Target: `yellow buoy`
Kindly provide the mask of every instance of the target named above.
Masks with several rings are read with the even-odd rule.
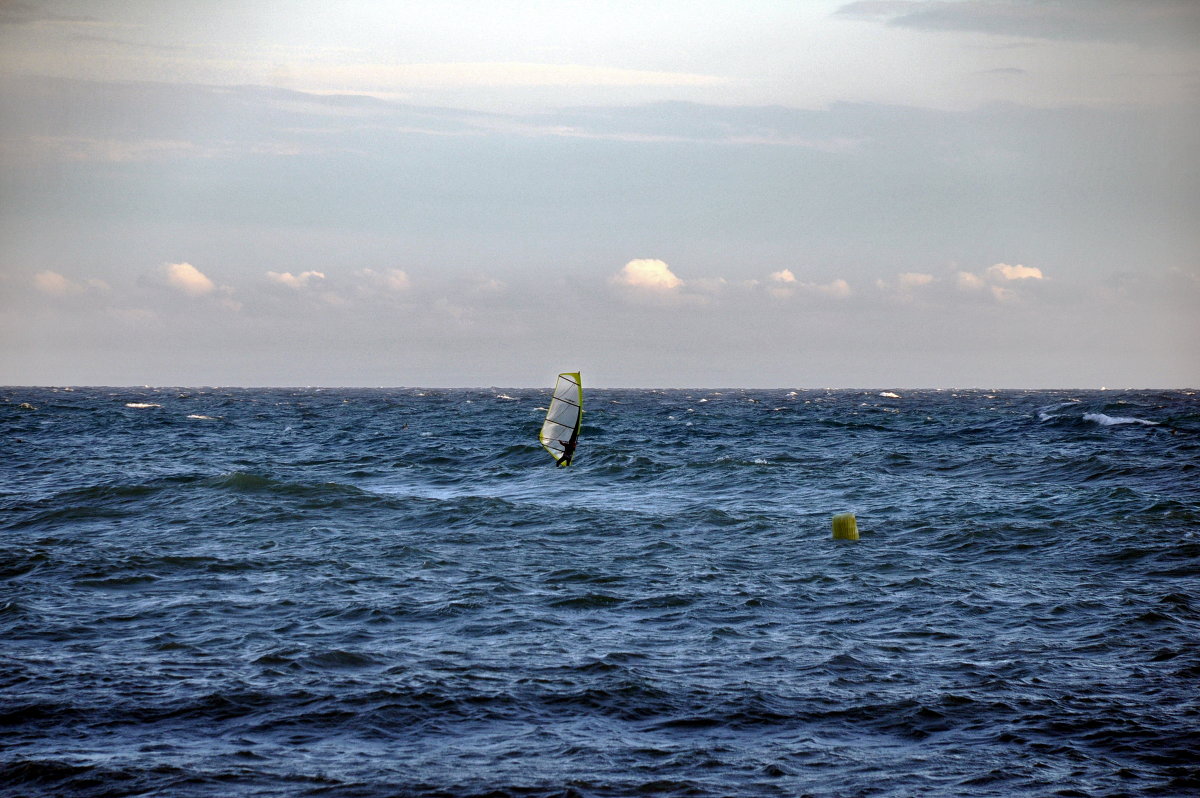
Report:
[[[853,513],[842,513],[834,515],[832,519],[833,539],[838,540],[859,540],[859,535],[857,527],[856,519]]]

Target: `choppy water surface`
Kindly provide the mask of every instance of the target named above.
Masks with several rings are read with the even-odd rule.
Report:
[[[6,389],[0,400],[0,795],[329,796],[725,796],[1188,795],[1200,790],[1200,398],[1188,392],[591,391],[575,466],[556,470],[535,441],[548,390]],[[858,543],[830,541],[830,515],[854,510],[864,534]]]

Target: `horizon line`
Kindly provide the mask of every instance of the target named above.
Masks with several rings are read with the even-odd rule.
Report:
[[[1027,387],[974,385],[940,386],[908,386],[877,384],[878,385],[818,386],[778,385],[772,386],[702,385],[674,386],[588,386],[587,390],[744,390],[763,391],[786,390],[809,391],[871,391],[880,390],[935,391],[967,390],[988,391],[1200,391],[1198,386],[1124,386],[1120,387],[1098,386],[1059,386]],[[381,386],[359,385],[296,385],[273,384],[267,385],[201,384],[193,385],[171,384],[149,385],[86,384],[30,385],[0,385],[0,390],[37,389],[46,390],[109,389],[131,390],[200,389],[247,390],[521,390],[545,390],[551,383],[544,385],[517,386],[513,385],[385,385]]]

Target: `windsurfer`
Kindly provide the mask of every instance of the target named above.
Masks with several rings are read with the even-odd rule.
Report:
[[[565,441],[561,440],[557,441],[563,446],[563,452],[562,456],[558,461],[557,465],[562,466],[569,466],[571,462],[577,444],[578,438],[577,434],[572,434],[569,440]]]

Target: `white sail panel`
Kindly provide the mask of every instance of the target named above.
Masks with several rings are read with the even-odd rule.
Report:
[[[573,442],[577,439],[581,423],[583,400],[580,373],[560,373],[552,397],[539,437],[541,444],[557,462],[566,465],[570,462],[568,451],[573,449]]]

